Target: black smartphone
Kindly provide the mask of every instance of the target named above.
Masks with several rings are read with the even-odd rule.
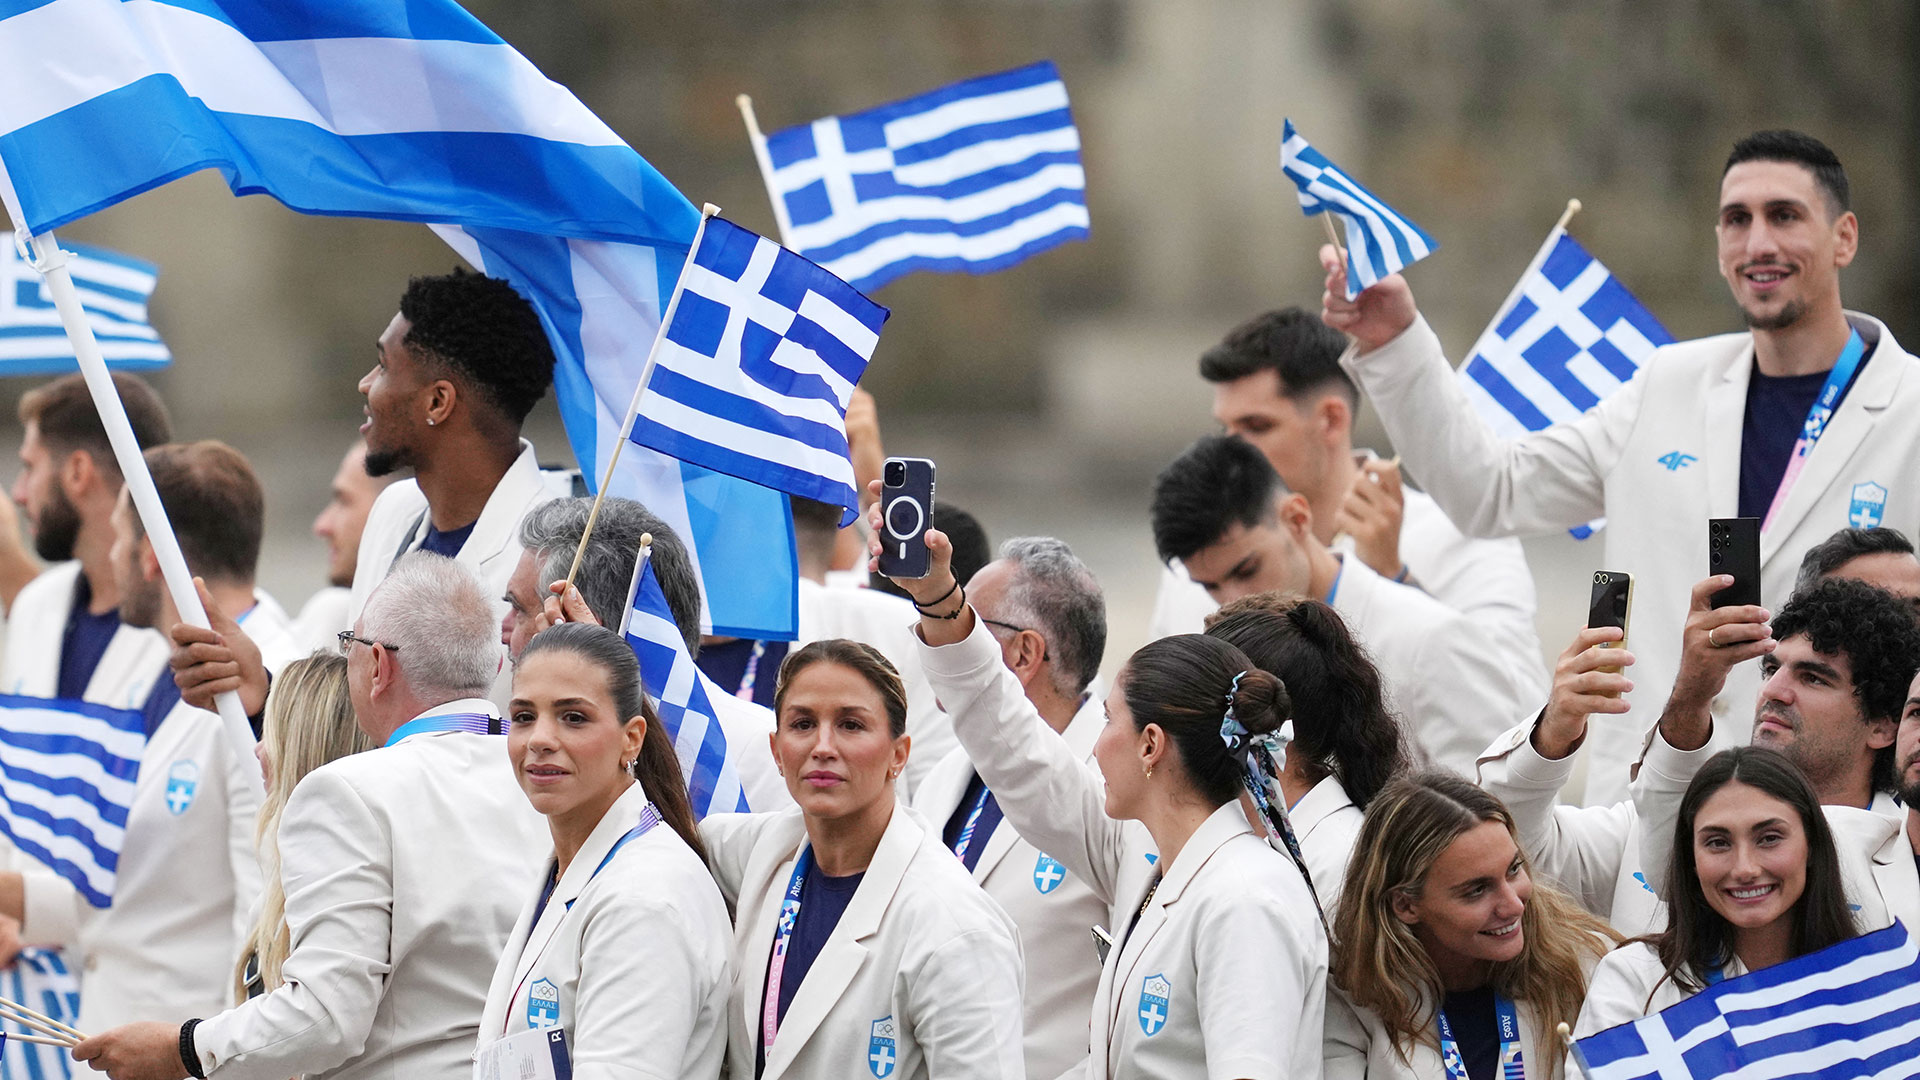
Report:
[[[1629,573],[1599,570],[1593,573],[1587,627],[1618,627],[1624,632],[1621,640],[1602,645],[1609,648],[1624,648],[1631,612],[1633,579]],[[1597,670],[1618,673],[1621,668],[1609,666]]]
[[[923,579],[931,569],[924,533],[930,527],[934,506],[935,484],[935,463],[929,459],[890,457],[883,464],[881,501],[882,511],[882,547],[878,567],[881,574],[894,579]]]
[[[1734,584],[1714,594],[1710,602],[1713,608],[1761,604],[1760,555],[1760,518],[1713,518],[1708,522],[1709,540],[1709,574],[1731,574],[1735,579]]]

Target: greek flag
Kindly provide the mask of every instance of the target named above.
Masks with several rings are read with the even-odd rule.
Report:
[[[968,80],[907,100],[775,132],[756,147],[786,244],[866,293],[915,270],[993,272],[1067,241],[1085,239],[1090,233],[1079,137],[1069,110],[1066,89],[1052,61],[1045,61],[1015,70]]]
[[[0,995],[71,1026],[79,1012],[79,981],[60,950],[31,947],[23,950],[11,965],[0,971]],[[0,1044],[0,1080],[62,1080],[71,1076],[74,1063],[64,1048],[9,1039]],[[9,1020],[2,1035],[33,1034],[22,1025]]]
[[[642,548],[636,566],[630,606],[622,632],[638,659],[646,691],[654,701],[660,722],[674,744],[696,817],[703,818],[710,813],[747,812],[749,807],[710,696],[725,693],[708,682],[689,653],[649,561],[650,548]]]
[[[1920,952],[1902,922],[1751,974],[1721,982],[1659,1013],[1588,1036],[1576,1043],[1590,1080],[1711,1080],[1722,1077],[1909,1077],[1920,1074]]]
[[[1609,270],[1561,228],[1553,230],[1458,372],[1461,383],[1479,414],[1501,438],[1512,438],[1578,417],[1625,384],[1658,347],[1675,339]],[[1592,522],[1570,530],[1577,539],[1589,537],[1603,522]]]
[[[98,247],[62,243],[73,257],[67,265],[91,326],[109,367],[125,370],[149,370],[164,367],[171,359],[169,350],[148,321],[148,302],[157,282],[157,268],[150,263]],[[0,375],[44,375],[77,371],[77,360],[45,284],[13,244],[0,239]]]
[[[1296,184],[1303,212],[1308,216],[1329,212],[1338,215],[1345,226],[1347,245],[1347,297],[1349,301],[1383,278],[1395,274],[1437,250],[1438,243],[1411,221],[1372,194],[1305,141],[1288,118],[1284,126],[1280,168]]]
[[[597,487],[641,373],[635,342],[650,342],[699,220],[696,209],[599,118],[451,0],[276,0],[55,0],[0,6],[0,149],[0,195],[17,227],[43,233],[183,175],[216,167],[237,195],[265,193],[300,212],[426,222],[476,269],[512,281],[539,307],[556,355],[556,395],[581,469]],[[643,501],[687,539],[706,590],[706,622],[718,633],[790,638],[797,622],[796,567],[766,554],[792,535],[786,500],[778,494],[644,451],[624,455],[613,493]]]
[[[843,421],[853,390],[867,365],[889,312],[839,279],[788,249],[718,217],[708,216],[681,277],[631,435],[642,446],[773,489],[844,507],[843,527],[857,518],[859,505]]]
[[[0,695],[0,828],[17,848],[66,878],[91,905],[104,908],[111,903],[118,860],[147,738],[143,714],[80,701]]]

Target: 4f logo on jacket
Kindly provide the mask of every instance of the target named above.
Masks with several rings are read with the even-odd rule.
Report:
[[[1663,466],[1671,473],[1692,464],[1699,459],[1695,455],[1687,454],[1677,450],[1671,450],[1657,459],[1657,463]]]

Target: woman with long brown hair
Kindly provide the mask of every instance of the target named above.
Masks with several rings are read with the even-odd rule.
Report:
[[[1505,1080],[1517,1064],[1530,1080],[1549,1080],[1562,1074],[1555,1026],[1578,1016],[1591,971],[1618,937],[1559,890],[1532,878],[1511,817],[1496,799],[1452,773],[1435,770],[1392,782],[1370,804],[1334,925],[1331,979],[1339,992],[1329,995],[1326,1052],[1327,1080],[1402,1078],[1409,1080]]]

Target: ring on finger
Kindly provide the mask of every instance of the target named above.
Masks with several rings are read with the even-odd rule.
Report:
[[[1722,646],[1714,639],[1714,634],[1718,627],[1710,628],[1708,635],[1707,634],[1710,645],[1717,648]]]

